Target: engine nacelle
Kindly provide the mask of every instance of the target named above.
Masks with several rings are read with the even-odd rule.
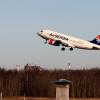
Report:
[[[54,45],[55,41],[56,40],[51,39],[49,41],[48,39],[48,44]]]
[[[48,40],[48,44],[50,44],[56,46],[60,46],[61,42],[62,41],[56,40],[56,41],[52,39],[50,39]]]

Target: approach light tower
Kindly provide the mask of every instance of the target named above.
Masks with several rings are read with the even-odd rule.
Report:
[[[71,67],[71,63],[68,63],[68,68],[70,71]]]

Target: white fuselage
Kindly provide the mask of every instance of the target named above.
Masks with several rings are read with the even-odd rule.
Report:
[[[48,30],[44,30],[40,32],[37,34],[47,40],[52,39],[56,41],[59,41],[57,40],[61,41],[62,44],[67,47],[78,48],[83,49],[96,50],[100,49],[100,46],[92,43],[88,41],[83,40],[78,38],[66,35],[52,31]]]

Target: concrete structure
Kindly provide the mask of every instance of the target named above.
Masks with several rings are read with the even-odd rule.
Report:
[[[56,100],[69,100],[69,86],[71,83],[71,81],[64,79],[60,79],[55,82],[56,86]]]

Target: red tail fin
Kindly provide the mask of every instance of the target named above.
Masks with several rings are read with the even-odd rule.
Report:
[[[100,40],[100,35],[99,35],[95,38],[98,40]]]
[[[100,36],[99,34],[96,38],[89,42],[99,45],[100,45]]]

